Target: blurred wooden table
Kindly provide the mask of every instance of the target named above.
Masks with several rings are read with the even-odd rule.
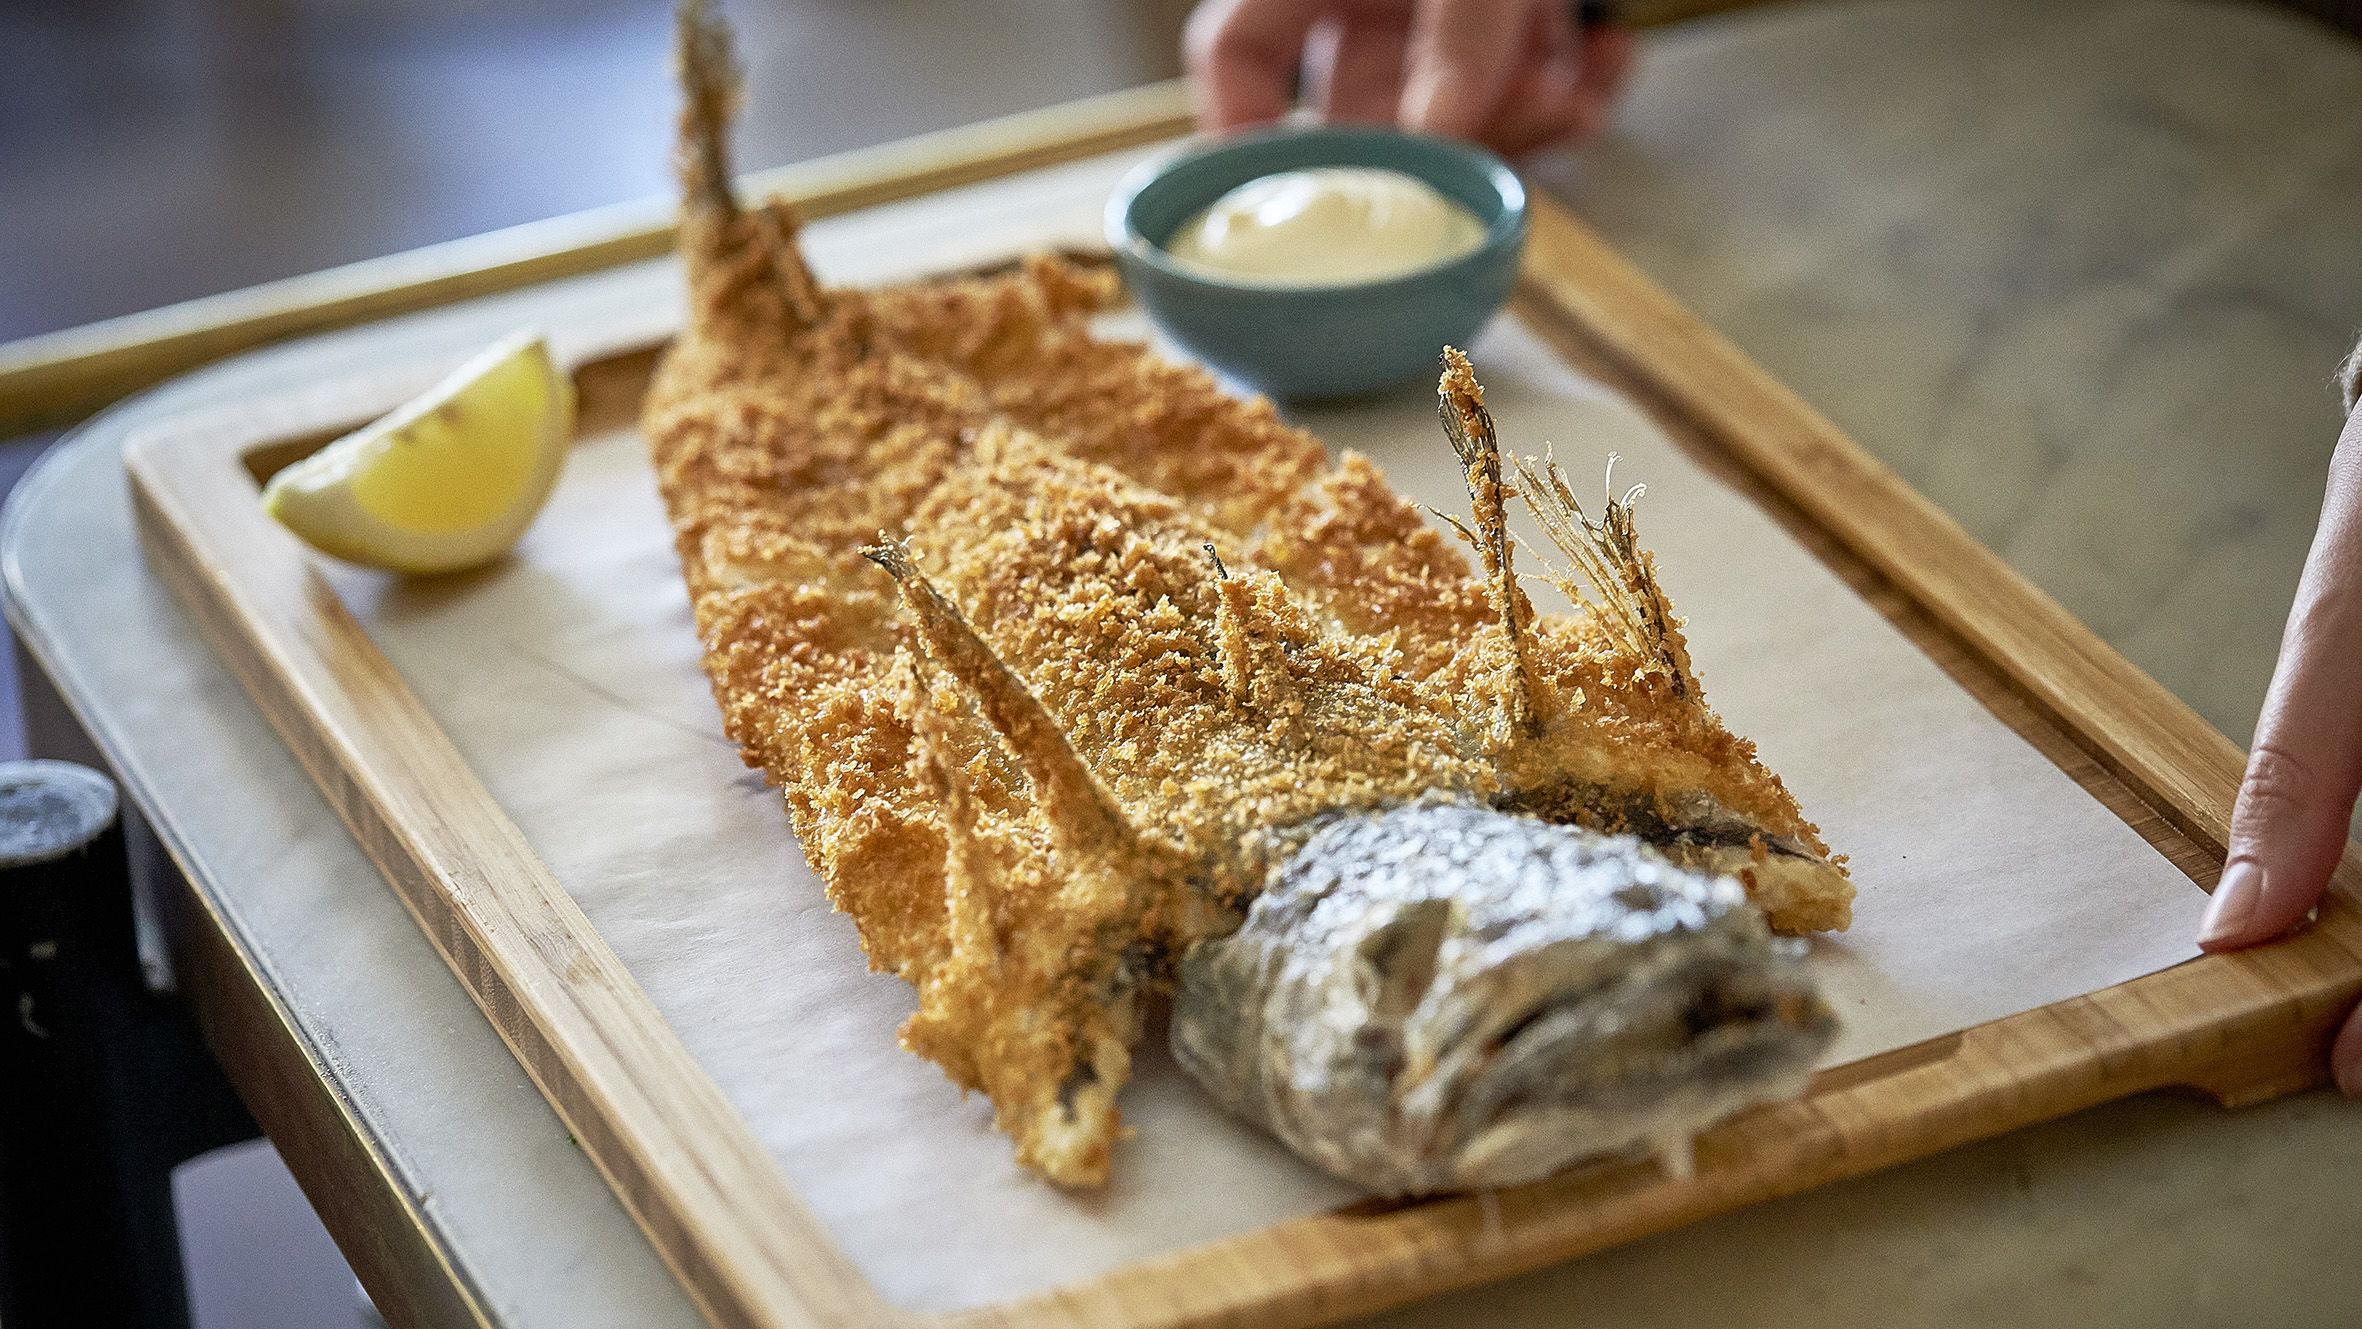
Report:
[[[2326,377],[2362,312],[2362,49],[2328,29],[2260,8],[2128,0],[2117,4],[1772,8],[1654,34],[1644,79],[1615,135],[1540,172],[1667,284],[2234,736],[2246,733],[2337,427]],[[13,618],[193,880],[170,900],[190,990],[232,1070],[395,1324],[690,1326],[696,1317],[562,1129],[248,703],[146,572],[129,531],[116,449],[139,422],[349,367],[352,342],[334,336],[234,362],[119,408],[80,432],[29,484],[0,535]],[[1387,1317],[1387,1324],[1745,1323],[2029,1325],[2350,1324],[2361,1320],[2362,1111],[2317,1095],[2232,1115],[2182,1100],[2139,1100]],[[531,309],[655,297],[671,279],[661,265],[404,319],[406,344],[456,350]],[[51,709],[35,711],[37,745],[73,743]]]

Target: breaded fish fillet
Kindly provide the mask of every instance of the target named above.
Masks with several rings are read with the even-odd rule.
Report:
[[[1586,516],[1551,469],[1503,459],[1466,360],[1450,354],[1444,420],[1471,478],[1474,563],[1353,453],[1336,460],[1262,401],[1231,398],[1206,374],[1090,331],[1119,295],[1108,274],[1043,257],[1010,275],[863,291],[822,287],[803,260],[786,207],[738,205],[722,140],[738,91],[723,32],[693,4],[683,7],[682,248],[691,313],[647,400],[645,423],[726,732],[784,793],[795,831],[836,905],[856,921],[871,961],[918,989],[903,1042],[988,1099],[1026,1164],[1069,1185],[1103,1180],[1121,1123],[1115,1105],[1148,1002],[1163,997],[1192,946],[1238,928],[1250,903],[1326,815],[1446,797],[1532,819],[1637,835],[1680,867],[1737,875],[1781,932],[1844,927],[1852,888],[1785,788],[1708,709],[1625,502]],[[1515,484],[1567,550],[1577,615],[1540,619],[1516,583],[1503,508]]]

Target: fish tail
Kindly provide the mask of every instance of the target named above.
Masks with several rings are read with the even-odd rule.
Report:
[[[742,99],[743,79],[730,29],[708,0],[681,0],[676,15],[675,60],[683,98],[678,124],[677,162],[685,204],[692,209],[704,208],[722,216],[736,216],[739,210],[733,186],[728,134]]]
[[[763,312],[792,331],[817,321],[826,307],[823,291],[801,254],[794,211],[775,199],[749,212],[742,207],[735,190],[728,138],[742,103],[743,76],[730,27],[710,0],[680,0],[676,18],[675,61],[683,95],[675,156],[683,197],[682,249],[694,285],[716,287],[709,299],[724,303],[748,285],[742,277],[757,276],[756,286],[767,286],[779,307]]]

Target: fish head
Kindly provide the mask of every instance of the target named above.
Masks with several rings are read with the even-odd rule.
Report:
[[[1745,1105],[1798,1094],[1837,1027],[1805,964],[1802,944],[1774,936],[1737,881],[1681,868],[1637,840],[1532,820],[1471,803],[1431,801],[1325,819],[1276,867],[1236,933],[1197,945],[1184,960],[1171,1029],[1177,1057],[1219,1098],[1328,1170],[1384,1195],[1486,1189],[1538,1179],[1584,1157],[1654,1147],[1682,1167],[1693,1134]]]

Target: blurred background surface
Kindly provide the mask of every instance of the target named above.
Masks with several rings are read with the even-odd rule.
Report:
[[[670,5],[658,0],[10,0],[0,11],[0,341],[666,190],[673,99],[666,57]],[[744,0],[732,6],[752,84],[763,92],[740,137],[740,166],[763,168],[1177,75],[1183,0]]]

